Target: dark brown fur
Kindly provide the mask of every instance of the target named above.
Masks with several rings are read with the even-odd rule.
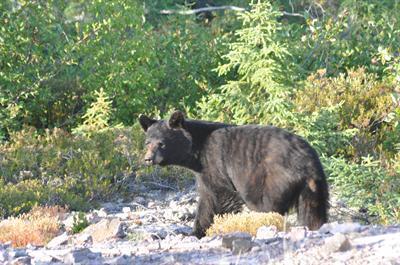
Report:
[[[219,123],[191,120],[185,120],[181,112],[174,112],[168,122],[153,120],[145,116],[140,116],[140,123],[145,131],[148,148],[145,159],[148,163],[163,165],[179,165],[190,169],[197,173],[197,180],[200,197],[194,227],[194,234],[198,237],[205,236],[205,230],[211,225],[214,215],[240,211],[244,203],[252,210],[265,212],[274,211],[284,215],[292,207],[297,206],[298,218],[302,223],[312,229],[317,229],[327,221],[328,197],[328,187],[321,163],[314,149],[303,139],[282,129],[270,126],[261,126],[251,125],[237,126]]]

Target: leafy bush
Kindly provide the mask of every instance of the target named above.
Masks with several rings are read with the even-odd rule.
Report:
[[[71,135],[59,129],[47,131],[45,135],[38,135],[34,129],[27,129],[11,135],[11,141],[0,146],[0,202],[1,216],[15,215],[26,211],[36,204],[46,204],[69,205],[71,210],[86,210],[89,205],[97,200],[108,198],[117,191],[123,192],[126,187],[126,183],[130,177],[134,175],[139,165],[137,163],[143,143],[143,135],[138,125],[132,128],[114,129],[92,134],[91,138]]]
[[[87,109],[86,113],[82,117],[83,123],[76,128],[71,131],[75,134],[80,134],[85,136],[89,136],[95,132],[100,132],[105,130],[109,128],[109,121],[112,113],[111,109],[112,101],[111,102],[102,88],[100,91],[95,91],[96,98],[95,102],[91,103],[90,108]]]
[[[387,224],[400,222],[400,171],[394,172],[389,172],[383,168],[379,161],[374,160],[370,157],[363,157],[361,163],[357,164],[347,162],[344,158],[324,157],[322,159],[325,169],[334,188],[338,191],[342,198],[346,199],[350,205],[356,207],[367,210],[375,222]]]
[[[387,133],[389,130],[394,138],[394,121],[390,115],[398,108],[397,102],[392,99],[395,92],[395,86],[385,81],[379,81],[376,75],[372,74],[366,73],[365,69],[361,68],[356,70],[350,70],[346,73],[334,78],[329,78],[325,76],[325,71],[322,70],[317,73],[310,76],[305,84],[305,88],[297,91],[295,98],[295,105],[297,110],[306,113],[320,112],[323,109],[338,105],[338,117],[337,124],[330,131],[343,131],[351,129],[357,129],[358,131],[351,142],[352,146],[347,146],[348,155],[360,157],[369,154],[378,157],[383,148],[383,143],[386,139]],[[394,152],[393,148],[388,147],[389,152]],[[391,140],[399,142],[400,138]]]
[[[329,107],[323,107],[311,113],[303,112],[299,112],[295,114],[296,120],[293,130],[298,134],[305,138],[320,154],[331,155],[346,154],[346,149],[351,143],[354,137],[359,130],[355,128],[338,130],[338,125],[341,119],[340,112],[341,104],[340,104]]]
[[[10,0],[0,2],[0,86],[0,138],[6,138],[9,131],[19,130],[25,125],[32,126],[38,129],[61,127],[67,130],[76,127],[94,95],[101,87],[112,100],[115,111],[109,120],[113,123],[133,124],[139,113],[146,112],[163,112],[172,107],[193,107],[198,99],[205,93],[206,89],[220,83],[220,78],[209,69],[216,67],[220,59],[218,54],[221,42],[216,37],[225,33],[197,22],[194,16],[168,16],[160,18],[159,11],[147,15],[143,4],[135,0],[120,2],[100,1],[23,1],[17,4]],[[149,15],[158,17],[161,23],[155,23]],[[157,3],[160,9],[164,3]]]
[[[276,226],[278,230],[282,231],[284,227],[284,221],[283,216],[277,213],[271,212],[270,213],[252,212],[248,213],[246,212],[235,214],[226,214],[222,216],[218,215],[214,217],[213,223],[210,228],[207,229],[206,234],[208,236],[218,235],[237,231],[242,232],[246,232],[254,236],[255,236],[258,228],[262,226]]]
[[[337,7],[326,10],[318,9],[323,13],[318,15],[314,14],[306,14],[306,31],[298,30],[301,40],[295,39],[294,52],[297,56],[299,63],[306,72],[311,73],[324,68],[327,72],[328,76],[335,76],[346,71],[346,69],[366,67],[368,71],[376,73],[381,77],[385,75],[384,73],[386,66],[385,60],[390,57],[395,57],[399,50],[400,36],[399,32],[400,26],[400,20],[398,19],[400,12],[400,6],[394,1],[387,0],[383,1],[369,0],[371,1],[363,1],[350,0],[346,1],[332,1]]]
[[[83,212],[79,212],[73,216],[73,220],[72,233],[75,234],[80,232],[90,225],[90,224],[85,215]]]
[[[202,117],[209,119],[227,121],[241,124],[258,122],[271,123],[278,125],[289,125],[292,118],[290,96],[293,90],[287,86],[290,82],[288,75],[290,71],[290,65],[287,59],[290,55],[287,45],[284,41],[284,32],[281,25],[276,19],[282,14],[268,2],[263,3],[251,4],[251,11],[238,14],[238,18],[242,23],[242,27],[235,32],[237,39],[229,44],[229,52],[223,57],[227,62],[217,68],[219,75],[225,75],[234,72],[233,80],[228,81],[219,91],[212,91],[198,103]]]

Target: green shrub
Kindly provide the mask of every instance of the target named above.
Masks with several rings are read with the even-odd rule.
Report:
[[[361,163],[358,164],[349,162],[342,158],[324,156],[322,159],[323,164],[330,181],[333,185],[334,189],[338,191],[341,197],[345,199],[351,206],[359,208],[367,209],[369,214],[374,222],[387,224],[400,222],[400,171],[394,172],[389,172],[383,168],[379,161],[374,160],[370,157],[363,157]]]
[[[312,146],[321,154],[324,154],[328,156],[341,154],[345,154],[347,149],[351,144],[352,140],[359,130],[355,128],[338,130],[338,124],[340,123],[341,115],[340,117],[341,104],[340,104],[329,107],[322,107],[312,113],[304,112],[299,112],[295,114],[296,120],[293,130],[298,134],[307,139]]]
[[[294,101],[298,111],[308,114],[321,111],[323,109],[338,105],[337,119],[337,124],[330,131],[343,131],[351,129],[357,129],[358,131],[353,138],[350,145],[347,146],[347,155],[358,157],[365,156],[369,154],[378,157],[381,155],[382,151],[386,151],[386,155],[393,158],[394,152],[393,148],[388,145],[384,146],[383,144],[387,139],[389,131],[392,138],[391,142],[399,142],[400,138],[394,133],[395,127],[394,123],[398,118],[393,116],[395,111],[399,108],[396,101],[392,99],[396,89],[394,84],[379,80],[376,75],[367,73],[363,68],[355,70],[350,70],[346,73],[334,78],[325,77],[325,71],[322,70],[317,73],[310,76],[305,84],[305,88],[297,91]]]
[[[85,215],[83,212],[79,212],[73,216],[73,223],[72,230],[71,230],[73,234],[76,234],[82,231],[87,227],[90,225],[90,224]]]
[[[367,1],[348,0],[346,1],[332,1],[336,7],[323,10],[318,7],[317,10],[319,14],[311,13],[305,14],[306,26],[299,29],[297,36],[301,37],[293,39],[293,52],[296,56],[302,68],[306,72],[311,73],[324,68],[327,72],[328,76],[336,76],[352,68],[366,67],[368,71],[376,73],[380,78],[386,75],[385,70],[387,66],[386,61],[391,57],[396,57],[400,47],[400,20],[398,19],[400,12],[400,5],[395,1],[388,0],[382,1],[371,0]],[[321,1],[326,4],[331,1]]]
[[[262,3],[251,3],[251,10],[237,15],[242,24],[241,28],[235,32],[236,39],[229,44],[229,52],[222,57],[226,62],[218,67],[217,71],[219,75],[227,75],[230,80],[217,91],[212,91],[199,102],[200,114],[205,118],[212,120],[219,120],[241,124],[246,123],[271,123],[277,125],[286,125],[291,124],[293,119],[290,97],[293,89],[288,86],[291,82],[290,78],[291,68],[289,49],[285,41],[284,31],[278,19],[281,13],[268,2]]]
[[[46,131],[46,135],[38,135],[34,129],[27,129],[11,135],[11,141],[0,146],[0,207],[2,211],[1,216],[14,215],[29,210],[33,205],[40,204],[68,205],[71,210],[86,210],[91,203],[109,198],[117,191],[123,192],[126,188],[126,183],[135,173],[139,167],[138,158],[142,152],[143,136],[139,125],[130,128],[118,129],[111,129],[92,134],[90,138],[82,136],[75,136],[58,129]]]

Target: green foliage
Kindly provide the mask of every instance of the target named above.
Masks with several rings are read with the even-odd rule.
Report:
[[[393,147],[382,145],[387,139],[387,132],[390,131],[392,136],[391,142],[399,142],[400,138],[395,139],[397,134],[393,134],[395,118],[392,113],[398,108],[396,100],[392,100],[395,93],[396,87],[386,81],[379,81],[376,75],[367,73],[361,68],[357,70],[350,71],[335,78],[329,78],[324,75],[324,71],[320,71],[316,74],[311,75],[307,80],[304,89],[297,91],[295,98],[295,103],[297,110],[306,113],[310,113],[319,112],[323,109],[332,106],[338,105],[337,119],[329,131],[343,132],[350,129],[357,129],[358,131],[351,141],[351,146],[347,145],[347,154],[353,156],[366,156],[368,153],[377,157],[384,151],[386,156],[393,157]],[[337,141],[336,144],[344,144]],[[327,142],[328,146],[332,144]]]
[[[36,180],[27,180],[19,182],[16,184],[5,184],[3,179],[0,182],[0,217],[3,218],[10,215],[11,213],[20,214],[18,213],[28,212],[31,208],[40,203],[44,203],[48,198],[48,194],[46,189],[41,185],[40,181]]]
[[[96,101],[92,103],[90,107],[82,117],[84,120],[82,124],[71,131],[75,134],[80,134],[86,136],[90,136],[94,132],[99,132],[103,131],[109,127],[109,122],[111,114],[111,107],[112,103],[109,99],[101,87],[100,91],[95,91]]]
[[[225,75],[231,72],[237,73],[234,80],[230,80],[217,91],[203,98],[198,105],[203,116],[208,118],[238,123],[252,123],[256,122],[271,123],[278,125],[287,125],[292,118],[290,98],[292,91],[287,85],[291,83],[288,77],[291,66],[285,63],[290,55],[287,46],[284,42],[284,37],[282,26],[276,19],[282,14],[268,2],[262,3],[251,3],[251,11],[238,14],[238,18],[242,23],[242,27],[235,33],[237,37],[235,41],[229,44],[229,52],[222,57],[227,61],[218,67],[217,71],[219,75]]]
[[[75,234],[76,234],[82,231],[87,227],[90,225],[90,224],[85,215],[83,212],[79,212],[73,216],[73,220],[72,233]]]
[[[112,129],[92,134],[90,138],[71,135],[59,129],[47,131],[45,135],[38,135],[34,129],[27,129],[11,135],[11,141],[0,146],[0,200],[0,208],[4,209],[1,214],[6,216],[25,212],[35,204],[45,204],[68,205],[71,210],[86,210],[90,204],[102,199],[107,199],[116,192],[123,192],[126,187],[126,183],[138,167],[138,159],[143,143],[143,135],[138,125],[132,128],[118,129]]]
[[[300,112],[296,114],[297,120],[294,129],[295,132],[307,139],[310,143],[320,154],[324,154],[329,156],[333,155],[344,154],[347,147],[351,144],[352,140],[359,130],[355,128],[350,129],[348,128],[340,130],[337,128],[341,118],[340,114],[341,104],[340,104],[329,107],[322,107],[312,113]]]
[[[346,162],[345,158],[323,157],[324,168],[327,173],[332,184],[342,197],[347,199],[350,204],[355,207],[367,209],[370,215],[375,216],[376,221],[384,224],[393,223],[398,223],[400,220],[400,171],[393,173],[388,172],[387,170],[383,169],[379,162],[374,160],[370,157],[363,157],[360,164]]]
[[[0,137],[7,137],[7,132],[21,129],[24,124],[40,129],[64,126],[68,130],[77,126],[85,106],[89,105],[95,92],[102,88],[107,95],[113,99],[114,114],[109,118],[112,123],[132,124],[139,113],[165,111],[171,107],[184,106],[193,107],[198,99],[205,93],[205,89],[220,83],[218,76],[209,70],[217,65],[220,60],[218,54],[221,43],[218,39],[218,35],[224,35],[223,31],[196,22],[195,17],[166,16],[157,23],[147,22],[143,4],[135,0],[118,2],[112,1],[23,1],[17,6],[13,8],[13,1],[7,0],[0,7],[0,84],[2,88],[0,92]],[[151,15],[160,17],[159,12]]]
[[[297,41],[296,49],[299,61],[303,68],[308,71],[313,72],[319,69],[326,69],[328,75],[336,75],[346,71],[346,69],[355,68],[362,66],[366,67],[370,72],[374,72],[382,76],[385,68],[385,59],[395,55],[400,50],[400,33],[399,35],[400,23],[399,17],[400,11],[400,4],[396,1],[378,1],[374,0],[366,1],[346,0],[348,1],[337,2],[337,8],[331,8],[324,14],[317,16],[312,14],[308,14],[306,32],[301,33],[301,42]]]

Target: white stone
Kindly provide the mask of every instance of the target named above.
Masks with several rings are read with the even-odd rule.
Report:
[[[277,232],[277,227],[275,226],[262,226],[257,229],[256,238],[257,239],[263,240],[272,238],[276,236]]]
[[[68,232],[64,232],[64,233],[54,238],[50,241],[47,243],[47,247],[50,248],[54,248],[58,247],[62,245],[66,245],[68,243],[69,237],[67,233]]]
[[[128,214],[126,213],[131,213],[131,208],[129,207],[123,207],[122,210],[122,212]]]
[[[363,226],[358,223],[344,223],[340,224],[336,222],[332,222],[334,223],[328,223],[323,225],[319,230],[320,233],[329,233],[333,234],[342,233],[342,234],[355,233],[361,232],[361,231],[363,228]]]

